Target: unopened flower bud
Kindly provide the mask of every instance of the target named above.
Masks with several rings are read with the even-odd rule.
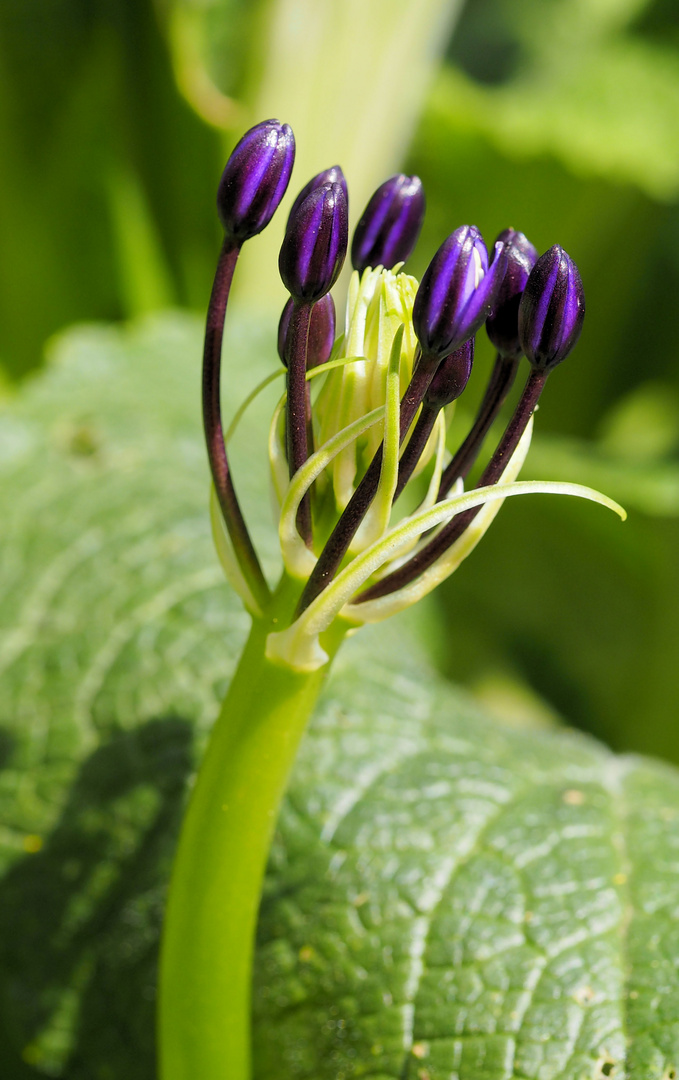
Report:
[[[502,356],[518,358],[522,353],[518,330],[519,305],[530,273],[538,258],[538,251],[522,232],[509,228],[499,234],[496,241],[504,243],[507,256],[507,266],[503,280],[498,291],[496,302],[493,310],[486,322],[486,330],[491,341]]]
[[[284,285],[297,301],[316,302],[331,289],[340,273],[346,254],[348,239],[348,225],[347,202],[342,186],[334,181],[315,189],[301,204],[290,222],[279,254],[279,269]]]
[[[346,180],[343,171],[339,165],[335,165],[318,173],[307,182],[296,197],[289,212],[286,231],[289,227],[293,217],[306,197],[316,189],[328,183],[338,183],[342,186],[348,207],[348,190]]]
[[[218,213],[227,236],[240,243],[258,234],[268,225],[287,189],[295,157],[295,141],[291,126],[269,119],[253,127],[239,141],[228,160],[220,181],[217,198]]]
[[[331,355],[335,337],[336,314],[334,301],[331,294],[327,293],[313,307],[311,312],[307,348],[307,370],[327,362]],[[278,354],[283,364],[287,366],[286,353],[287,339],[291,318],[295,303],[294,299],[290,298],[284,308],[280,319],[278,333]]]
[[[538,259],[528,279],[519,308],[519,336],[523,352],[536,370],[549,371],[558,365],[571,351],[579,338],[585,313],[584,291],[578,268],[561,246],[555,245]]]
[[[440,247],[423,276],[413,307],[413,325],[424,355],[443,357],[447,356],[475,334],[492,310],[505,270],[507,262],[503,243],[495,243],[494,260],[489,269],[487,251],[481,234],[475,226],[463,226],[454,231]]]
[[[425,199],[422,183],[419,177],[398,174],[383,183],[375,192],[368,203],[354,233],[351,250],[351,258],[354,269],[362,273],[367,267],[383,266],[388,269],[401,262],[405,262],[413,251],[421,230],[425,209]]]
[[[475,345],[473,337],[446,357],[439,366],[430,383],[424,399],[424,404],[432,409],[439,410],[450,404],[460,396],[466,387],[472,370]]]

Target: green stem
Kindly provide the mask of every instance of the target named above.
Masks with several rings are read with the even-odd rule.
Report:
[[[251,1073],[250,1021],[252,968],[255,928],[266,861],[280,803],[298,747],[329,667],[307,675],[270,663],[264,655],[267,634],[278,627],[291,609],[290,586],[286,581],[276,595],[270,616],[255,623],[211,736],[184,821],[173,872],[165,922],[161,960],[159,1029],[161,1080],[249,1080]]]

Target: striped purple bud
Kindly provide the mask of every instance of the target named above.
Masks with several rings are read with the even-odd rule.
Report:
[[[334,301],[331,294],[327,293],[312,307],[307,346],[307,370],[329,361],[335,338],[336,316]],[[286,303],[279,322],[278,335],[278,354],[283,364],[287,367],[286,352],[287,340],[291,317],[296,303],[292,297]]]
[[[538,251],[522,232],[509,228],[499,234],[495,241],[504,243],[507,256],[507,268],[498,292],[494,309],[486,323],[487,335],[501,356],[518,359],[522,353],[518,330],[519,306],[530,273],[538,258]]]
[[[523,352],[536,370],[549,371],[558,365],[571,351],[579,338],[585,313],[584,291],[578,268],[561,246],[555,245],[538,259],[528,279],[519,308],[519,336]]]
[[[281,124],[276,120],[267,120],[253,127],[241,138],[227,161],[218,189],[217,202],[218,213],[227,236],[240,243],[258,234],[268,225],[287,189],[295,157],[295,142],[292,130],[287,124]]]
[[[474,359],[475,343],[473,338],[466,342],[442,361],[436,371],[430,383],[424,399],[424,405],[439,410],[450,404],[462,395],[471,374]]]
[[[347,202],[342,186],[334,181],[314,189],[300,205],[290,222],[279,254],[279,269],[284,284],[296,301],[316,302],[331,289],[340,273],[346,254],[348,242],[348,223]]]
[[[289,228],[292,219],[302,203],[311,192],[327,183],[338,183],[342,186],[347,204],[349,200],[347,183],[343,172],[339,164],[318,173],[304,186],[295,199],[292,205],[288,218],[286,229]]]
[[[450,235],[440,247],[424,274],[415,299],[413,311],[413,325],[424,355],[444,358],[473,336],[491,312],[506,269],[507,260],[503,243],[495,243],[493,262],[489,269],[487,251],[480,232],[475,226],[462,226]]]
[[[398,263],[405,262],[413,251],[421,230],[425,209],[425,199],[422,183],[419,177],[398,174],[385,181],[375,192],[366,207],[354,233],[351,250],[351,258],[354,269],[362,273],[366,268],[381,266],[390,269]]]

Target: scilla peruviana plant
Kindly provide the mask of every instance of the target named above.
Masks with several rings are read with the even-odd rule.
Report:
[[[276,815],[298,745],[334,655],[347,634],[416,602],[452,573],[483,536],[506,496],[544,492],[578,495],[625,513],[605,496],[576,484],[517,481],[530,444],[535,407],[548,376],[577,343],[584,315],[584,295],[577,267],[558,245],[539,258],[522,233],[506,229],[494,244],[491,262],[479,229],[458,227],[439,248],[420,283],[400,270],[417,241],[424,211],[423,187],[417,177],[393,176],[375,193],[359,222],[352,244],[353,267],[343,334],[335,341],[335,308],[330,294],[348,249],[347,183],[337,165],[312,179],[293,205],[280,254],[279,267],[290,296],[279,325],[278,348],[284,365],[265,382],[286,375],[286,389],[271,420],[269,451],[284,571],[275,589],[264,577],[237,498],[221,422],[220,385],[222,335],[231,281],[241,245],[267,225],[286,191],[295,153],[291,129],[273,120],[258,125],[243,137],[227,163],[217,199],[225,236],[208,312],[203,371],[203,407],[208,456],[213,480],[211,511],[216,548],[227,575],[252,617],[252,630],[213,733],[187,810],[170,888],[161,964],[160,1023],[162,1080],[248,1080],[250,1073],[250,995],[254,930],[264,869]],[[446,444],[451,412],[472,374],[475,334],[485,324],[499,355],[472,429],[451,457]],[[516,375],[522,353],[530,365],[527,381],[507,426],[474,487],[463,485]]]

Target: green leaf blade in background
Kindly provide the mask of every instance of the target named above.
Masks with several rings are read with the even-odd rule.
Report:
[[[385,1080],[502,1080],[576,1080],[606,1076],[668,1079],[679,1058],[676,909],[679,783],[672,767],[614,755],[590,739],[564,731],[509,730],[434,673],[402,620],[361,632],[340,654],[301,755],[278,828],[260,918],[255,1000],[256,1080],[369,1077]],[[247,621],[222,579],[209,539],[206,471],[199,429],[200,326],[194,319],[173,315],[118,330],[86,326],[59,339],[49,370],[29,383],[0,416],[0,494],[9,514],[0,545],[2,735],[0,924],[11,928],[0,944],[3,1080],[60,1075],[70,1080],[153,1080],[155,966],[165,888],[187,785],[246,633]],[[276,572],[276,541],[269,514],[264,434],[276,391],[248,414],[235,450],[236,477],[269,572]],[[242,322],[228,335],[225,389],[229,412],[276,362],[267,326],[252,331]]]

